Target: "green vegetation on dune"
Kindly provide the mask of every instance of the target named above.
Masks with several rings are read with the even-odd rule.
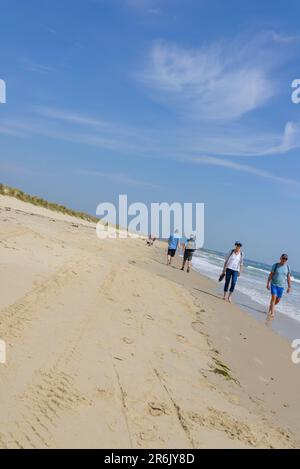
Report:
[[[57,212],[68,215],[88,221],[96,223],[100,220],[95,217],[85,213],[70,209],[62,205],[57,204],[52,202],[48,202],[48,201],[36,196],[32,196],[18,189],[12,188],[3,184],[0,184],[0,195],[12,197],[25,202],[51,210]]]

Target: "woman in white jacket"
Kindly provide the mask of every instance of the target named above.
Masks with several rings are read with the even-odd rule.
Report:
[[[223,274],[225,274],[224,299],[225,301],[227,298],[228,291],[229,289],[228,301],[231,302],[231,297],[234,291],[238,278],[242,272],[243,266],[243,253],[241,250],[242,245],[238,240],[235,244],[235,248],[230,252],[227,258],[224,263]]]

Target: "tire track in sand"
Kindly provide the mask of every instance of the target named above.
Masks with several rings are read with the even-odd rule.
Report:
[[[30,324],[32,320],[36,318],[41,308],[48,304],[52,296],[58,294],[58,291],[62,290],[69,282],[77,276],[81,268],[81,261],[75,259],[66,263],[53,274],[44,281],[40,282],[37,286],[32,289],[17,301],[10,305],[0,311],[0,336],[6,340],[19,337],[26,326]]]

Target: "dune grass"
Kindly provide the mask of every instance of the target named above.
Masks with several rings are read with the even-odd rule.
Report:
[[[13,188],[6,185],[0,183],[0,195],[12,197],[25,202],[57,212],[81,219],[87,221],[96,223],[99,222],[99,219],[84,212],[77,211],[56,203],[50,202],[44,199],[37,196],[32,196],[26,193],[19,189]]]

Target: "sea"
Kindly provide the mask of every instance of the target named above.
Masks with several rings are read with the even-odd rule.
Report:
[[[266,288],[267,279],[271,269],[271,265],[247,259],[244,259],[244,267],[242,275],[238,279],[236,290],[239,300],[242,301],[244,306],[262,313],[267,312],[270,300],[270,293]],[[193,260],[193,269],[205,276],[217,281],[223,268],[225,258],[228,254],[210,250],[201,249],[195,252]],[[292,292],[289,294],[285,294],[281,302],[277,307],[277,311],[282,315],[298,322],[300,327],[300,273],[293,270],[291,264],[292,278]],[[222,282],[220,288],[224,287]]]

